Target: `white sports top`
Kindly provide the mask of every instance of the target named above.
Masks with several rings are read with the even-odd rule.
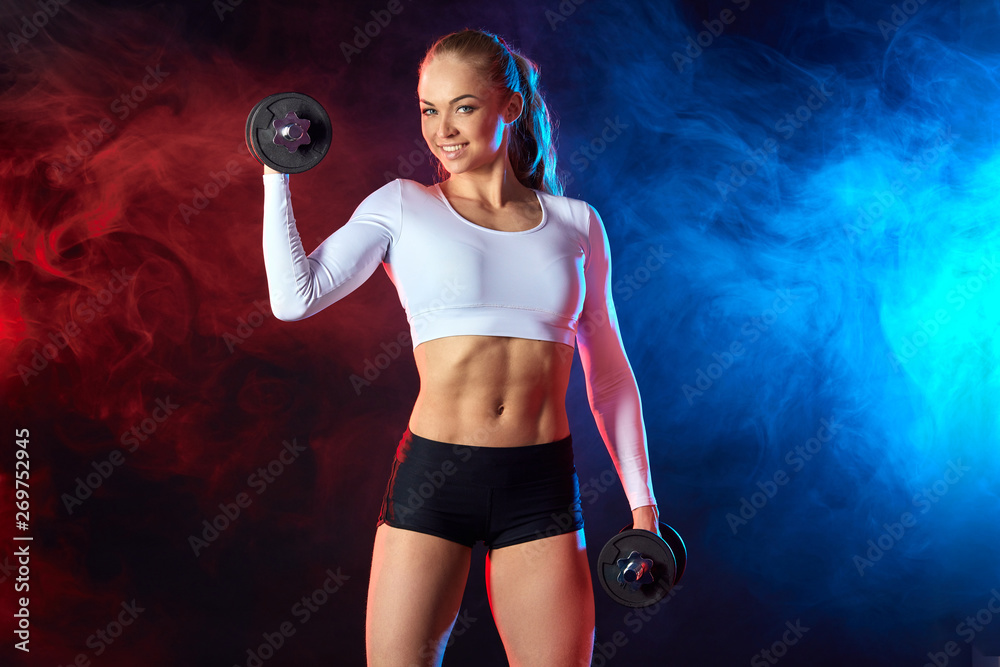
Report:
[[[413,347],[436,338],[459,335],[489,335],[550,341],[579,347],[592,412],[619,475],[632,509],[655,504],[638,388],[621,340],[611,294],[609,245],[601,218],[593,207],[580,200],[535,191],[544,214],[535,228],[518,232],[495,231],[466,220],[456,212],[437,185],[429,187],[408,179],[397,179],[376,190],[359,205],[348,221],[306,256],[295,223],[287,174],[264,174],[263,251],[272,311],[280,321],[305,319],[352,293],[382,265],[396,288],[409,323]]]

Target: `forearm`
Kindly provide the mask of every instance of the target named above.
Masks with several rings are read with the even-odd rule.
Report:
[[[275,172],[264,176],[263,254],[272,311],[278,319],[286,321],[298,320],[309,316],[320,292],[317,278],[305,252],[295,222],[288,183],[288,176]]]
[[[640,395],[635,377],[625,351],[611,294],[611,280],[610,249],[603,223],[595,208],[589,206],[590,218],[589,248],[585,270],[586,286],[584,305],[580,316],[577,337],[580,355],[587,383],[588,399],[597,424],[620,478],[632,510],[656,505],[652,484]]]
[[[653,490],[640,395],[635,380],[626,360],[622,359],[619,367],[612,377],[595,378],[596,386],[592,384],[589,398],[596,423],[617,471],[630,506],[633,511],[639,508],[656,505],[655,495]]]

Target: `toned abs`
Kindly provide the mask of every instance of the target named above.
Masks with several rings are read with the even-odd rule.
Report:
[[[410,431],[423,437],[444,442],[481,446],[506,447],[539,444],[559,440],[571,434],[564,404],[575,349],[564,344],[544,341],[492,336],[465,335],[439,338],[418,345],[413,352],[420,378],[420,390],[409,421]]]

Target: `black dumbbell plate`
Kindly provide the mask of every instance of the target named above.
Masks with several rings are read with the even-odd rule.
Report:
[[[316,100],[302,93],[288,92],[269,96],[260,101],[249,114],[246,127],[246,139],[249,150],[257,160],[278,171],[291,174],[303,172],[317,165],[325,156],[331,146],[332,136],[329,116]],[[272,121],[285,117],[288,112],[294,112],[300,118],[311,121],[308,131],[311,142],[300,146],[293,153],[283,146],[274,143],[275,131]]]

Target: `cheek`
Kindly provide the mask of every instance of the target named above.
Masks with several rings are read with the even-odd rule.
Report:
[[[487,146],[492,150],[497,150],[501,146],[503,137],[503,125],[499,123],[493,122],[487,120],[477,119],[473,127],[468,127],[466,135],[472,137]]]
[[[428,145],[434,143],[434,139],[436,131],[435,127],[430,123],[422,120],[421,125],[421,130],[423,138]]]
[[[493,144],[498,149],[502,143],[504,130],[502,125],[498,124],[494,129],[492,140]]]

